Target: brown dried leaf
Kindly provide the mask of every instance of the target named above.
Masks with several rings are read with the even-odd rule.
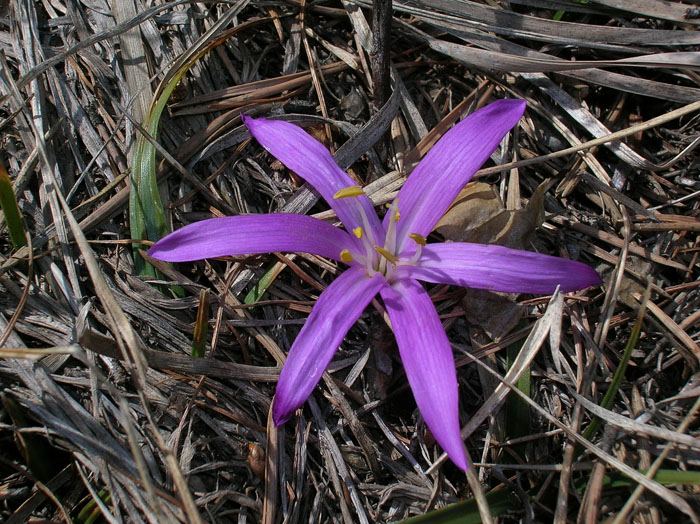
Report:
[[[548,182],[543,182],[536,190],[526,207],[518,210],[507,210],[493,186],[478,181],[467,185],[447,212],[438,223],[435,230],[449,240],[456,241],[500,245],[517,249],[527,249],[536,229],[544,220],[543,197]],[[468,289],[462,303],[468,321],[482,328],[492,340],[497,340],[509,333],[517,324],[523,309],[514,302],[511,295],[473,289]]]
[[[634,297],[635,294],[642,295],[646,287],[637,280],[628,276],[627,271],[624,276],[618,292],[618,300],[629,307],[634,308],[638,307],[639,303]],[[630,269],[641,275],[649,275],[652,269],[652,265],[648,260],[635,256],[628,256],[625,269]]]
[[[494,244],[517,249],[527,249],[534,233],[544,220],[543,200],[547,182],[540,184],[525,208],[517,210],[506,210],[494,187],[478,182],[468,184],[438,223],[435,230],[447,239],[452,241]]]
[[[435,230],[448,240],[457,241],[465,241],[472,231],[495,217],[504,211],[503,203],[494,188],[486,183],[478,182],[472,182],[462,190],[453,204],[436,225]]]
[[[498,341],[513,330],[517,325],[522,315],[523,307],[513,301],[513,294],[498,293],[479,289],[467,288],[466,293],[462,300],[462,304],[467,320],[472,324],[478,326],[489,336],[491,340]]]

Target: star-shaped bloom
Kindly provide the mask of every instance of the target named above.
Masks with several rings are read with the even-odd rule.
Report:
[[[335,211],[345,230],[309,216],[293,214],[271,214],[214,218],[186,226],[155,243],[148,254],[164,261],[179,262],[221,256],[284,252],[306,252],[333,259],[349,266],[321,294],[291,348],[278,381],[273,407],[273,419],[277,425],[284,423],[309,397],[352,325],[377,293],[381,296],[389,316],[405,371],[419,410],[438,443],[458,467],[465,470],[468,464],[460,432],[457,377],[452,351],[436,309],[419,280],[505,292],[550,294],[559,286],[565,293],[601,283],[596,272],[580,262],[498,246],[467,243],[426,243],[426,238],[462,189],[524,113],[525,101],[499,100],[472,114],[447,132],[415,168],[380,221],[369,198],[335,162],[327,149],[298,126],[281,121],[244,117],[245,126],[265,149],[314,187]]]

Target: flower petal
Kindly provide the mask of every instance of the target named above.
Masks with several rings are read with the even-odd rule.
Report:
[[[314,389],[348,331],[380,289],[386,285],[386,279],[379,272],[370,278],[362,268],[350,268],[333,281],[320,296],[311,313],[292,346],[280,375],[273,404],[273,419],[276,425],[282,424],[303,404]]]
[[[397,240],[398,252],[402,252],[408,233],[415,233],[427,237],[435,225],[452,203],[463,188],[496,148],[507,132],[517,124],[525,109],[526,101],[505,99],[497,101],[473,113],[445,134],[412,172],[397,196],[401,218],[397,224]],[[385,215],[384,224],[386,228],[388,219]]]
[[[597,273],[589,266],[580,262],[537,253],[507,248],[502,246],[465,243],[444,243],[426,245],[416,266],[408,266],[397,268],[396,276],[403,276],[404,270],[410,277],[430,282],[450,284],[481,289],[504,292],[543,294],[551,294],[559,284],[562,292],[569,292],[600,284],[601,280]]]
[[[364,211],[375,238],[383,244],[383,231],[370,200],[365,196],[334,200],[333,196],[340,190],[357,184],[334,162],[329,151],[322,144],[296,125],[278,120],[256,119],[243,115],[243,122],[262,146],[288,168],[304,179],[315,188],[334,210],[348,231],[359,226],[363,226],[363,221],[357,203],[359,202]]]
[[[417,281],[410,279],[394,281],[391,286],[381,290],[381,294],[391,321],[404,367],[418,407],[427,425],[440,445],[454,463],[463,470],[467,469],[465,449],[460,433],[458,398],[458,386],[453,354],[439,317],[427,293]]]
[[[340,261],[340,252],[352,244],[350,236],[343,230],[310,216],[294,214],[267,214],[238,216],[209,219],[190,224],[168,235],[153,245],[149,250],[149,255],[158,259],[173,262],[190,261],[219,256],[257,254],[279,251],[312,253]]]

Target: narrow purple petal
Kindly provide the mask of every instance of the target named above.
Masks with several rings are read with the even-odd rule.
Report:
[[[320,296],[311,313],[292,346],[280,375],[273,404],[273,419],[276,425],[284,423],[307,399],[317,384],[348,331],[372,299],[387,282],[379,272],[370,278],[363,269],[350,268],[333,281]]]
[[[458,398],[458,387],[454,358],[446,335],[437,313],[427,293],[417,281],[410,279],[396,281],[389,287],[382,289],[381,294],[391,321],[404,367],[418,407],[427,425],[440,445],[454,463],[463,470],[467,469],[465,449],[460,433]]]
[[[435,225],[453,202],[461,190],[489,157],[509,130],[515,126],[524,113],[526,101],[505,99],[497,101],[473,113],[446,133],[430,151],[413,171],[397,195],[401,217],[397,224],[398,252],[402,252],[408,233],[416,233],[427,237]],[[385,228],[388,220],[385,216],[384,222]]]
[[[153,245],[149,251],[149,255],[158,259],[171,262],[181,262],[228,255],[243,255],[276,252],[306,252],[338,260],[342,250],[351,246],[351,237],[343,230],[310,216],[294,214],[265,214],[214,218],[190,224],[168,235]]]
[[[243,122],[261,145],[288,168],[304,179],[315,188],[334,210],[348,231],[363,224],[358,204],[361,204],[373,233],[378,242],[383,242],[383,231],[370,200],[366,197],[349,198],[334,200],[333,196],[340,190],[357,184],[336,164],[328,150],[319,142],[299,127],[293,124],[278,120],[256,119],[243,115]]]
[[[415,267],[404,266],[396,275],[403,275],[405,270],[407,276],[434,283],[442,283],[495,291],[520,293],[547,294],[553,293],[558,284],[562,292],[569,292],[600,284],[601,280],[597,273],[588,265],[572,260],[499,246],[467,243],[427,244],[423,249],[421,258]]]

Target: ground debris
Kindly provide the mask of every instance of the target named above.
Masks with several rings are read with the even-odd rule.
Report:
[[[251,139],[240,114],[286,119],[304,127],[327,145],[379,209],[392,200],[415,164],[457,120],[496,98],[523,98],[529,103],[524,119],[477,175],[478,209],[459,201],[433,234],[435,239],[497,242],[586,262],[606,279],[602,287],[554,298],[521,295],[498,301],[461,289],[433,285],[428,289],[456,352],[465,442],[484,492],[500,489],[514,499],[499,521],[603,521],[634,514],[640,522],[697,521],[700,448],[696,445],[700,352],[699,280],[700,186],[695,146],[700,142],[697,11],[679,2],[639,2],[622,10],[618,1],[394,2],[390,52],[391,97],[376,108],[371,69],[371,1],[211,3],[78,0],[8,1],[0,7],[0,122],[3,157],[31,244],[13,251],[4,216],[0,214],[0,431],[0,521],[13,523],[35,520],[87,522],[100,512],[108,522],[396,522],[473,497],[467,478],[444,458],[418,413],[381,307],[368,309],[349,333],[309,403],[285,425],[274,429],[269,413],[281,362],[319,294],[339,270],[334,262],[296,253],[224,258],[172,266],[154,261],[157,277],[136,276],[127,205],[135,145],[151,101],[181,72],[183,77],[167,100],[155,138],[166,154],[157,156],[156,174],[170,229],[215,216],[277,212],[310,214],[336,220],[319,196]],[[514,433],[502,416],[516,394],[501,384],[510,364],[527,368],[529,425]],[[201,289],[211,290],[206,358],[190,358]],[[268,273],[276,276],[255,305],[245,299]],[[36,459],[50,454],[50,467],[37,467]],[[660,469],[656,482],[643,477],[649,469]],[[173,68],[193,58],[188,71]]]

